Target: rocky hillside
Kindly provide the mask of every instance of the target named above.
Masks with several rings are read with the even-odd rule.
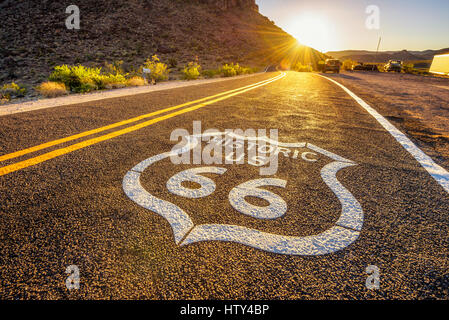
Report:
[[[263,67],[269,64],[277,64],[286,59],[292,63],[315,63],[323,58],[322,54],[312,49],[297,45],[296,40],[275,25],[272,21],[260,14],[254,0],[81,0],[71,1],[29,0],[25,1],[7,0],[0,0],[0,84],[13,80],[23,84],[34,85],[45,80],[54,66],[62,64],[79,64],[100,66],[107,62],[123,60],[125,69],[130,69],[140,66],[147,57],[156,54],[175,71],[197,57],[203,68],[215,68],[226,62],[238,62],[245,65]],[[80,30],[68,30],[64,22],[69,15],[65,13],[66,7],[75,3],[80,9]]]

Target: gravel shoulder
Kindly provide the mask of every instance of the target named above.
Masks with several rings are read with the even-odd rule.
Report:
[[[426,153],[445,167],[449,169],[449,128],[448,124],[449,114],[449,79],[433,77],[404,74],[378,73],[352,72],[346,72],[339,74],[325,74],[329,77],[346,86],[372,106],[402,131],[408,134]]]

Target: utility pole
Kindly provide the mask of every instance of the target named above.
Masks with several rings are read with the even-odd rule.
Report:
[[[379,37],[379,39],[376,51],[376,59],[379,51],[379,50],[381,42],[381,37]],[[374,64],[373,66],[373,71],[374,69]]]
[[[377,45],[376,56],[378,53],[381,42],[381,37],[379,37],[378,46]]]

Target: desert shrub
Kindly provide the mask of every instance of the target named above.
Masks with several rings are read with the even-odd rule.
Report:
[[[343,70],[345,70],[349,71],[353,69],[353,68],[357,63],[354,61],[350,59],[346,59],[348,60],[343,61],[342,66]]]
[[[237,75],[242,75],[244,72],[244,68],[242,68],[237,62],[236,64],[232,64],[235,70]]]
[[[94,90],[100,89],[98,86],[98,80],[101,74],[101,68],[91,68],[80,65],[74,66],[71,70],[73,78],[75,79],[74,84],[80,83],[78,85],[74,85],[72,89],[76,92],[88,92]]]
[[[105,63],[106,74],[103,75],[94,79],[99,89],[103,89],[104,88],[108,89],[115,88],[122,88],[126,86],[128,82],[127,76],[128,78],[129,74],[125,73],[122,67],[124,61],[116,61],[110,64],[109,63]]]
[[[83,82],[85,86],[93,87],[91,88],[92,89],[87,91],[96,90],[100,90],[108,88],[108,84],[112,82],[109,78],[109,76],[107,75],[99,74],[94,77],[90,79],[84,78]],[[79,88],[84,85],[83,84],[78,87],[71,87],[71,91],[76,92],[88,92],[86,91],[81,90],[77,89]]]
[[[242,69],[242,74],[251,74],[256,72],[259,70],[256,68],[244,67],[240,68]]]
[[[48,81],[41,84],[37,89],[39,93],[46,97],[55,97],[65,95],[68,93],[67,89],[64,83]]]
[[[240,75],[248,74],[252,73],[251,68],[245,67],[243,67],[238,64],[235,65],[235,66],[237,74]]]
[[[222,66],[219,70],[221,74],[225,77],[230,77],[238,75],[250,74],[258,71],[258,69],[257,68],[243,67],[238,64],[230,63],[232,64],[226,64]]]
[[[109,74],[101,77],[102,80],[101,83],[104,84],[104,88],[110,89],[117,88],[122,88],[126,86],[128,81],[125,76],[126,75],[120,74]],[[97,86],[98,84],[98,79],[97,81]],[[103,88],[99,88],[99,89],[103,89]]]
[[[261,70],[257,67],[251,67],[253,68],[249,68],[250,70],[251,75],[252,73],[256,73],[260,71]]]
[[[168,79],[168,75],[169,71],[167,65],[161,62],[157,55],[155,55],[146,60],[143,66],[143,68],[147,68],[151,70],[150,76],[152,80],[156,82],[161,81]]]
[[[209,69],[211,70],[206,70],[202,71],[202,75],[207,78],[213,78],[220,74],[220,70],[214,69]]]
[[[143,86],[147,84],[147,83],[144,78],[137,76],[135,76],[127,80],[127,86]]]
[[[61,66],[55,66],[53,72],[49,75],[49,80],[53,82],[61,82],[67,85],[68,84],[70,83],[72,76],[71,67],[67,65],[63,65]]]
[[[414,73],[414,64],[412,63],[407,63],[403,65],[403,71],[406,73],[410,73],[410,74]]]
[[[119,61],[115,61],[111,63],[109,63],[105,62],[105,69],[107,73],[112,74],[125,74],[125,73],[122,66],[124,61],[120,60]]]
[[[234,69],[236,70],[236,74],[239,75],[250,74],[255,72],[253,68],[246,67],[240,66],[238,63],[234,65]],[[231,66],[233,65],[232,63]]]
[[[84,93],[96,90],[125,87],[127,83],[126,75],[120,67],[120,64],[107,64],[106,69],[109,69],[109,72],[103,73],[101,68],[91,68],[80,65],[74,66],[70,66],[64,65],[55,67],[49,78],[50,82],[55,82],[64,83],[65,85],[71,92]]]
[[[221,67],[220,72],[224,77],[230,77],[235,76],[237,75],[237,71],[235,69],[234,64],[229,65],[227,64],[226,64]]]
[[[402,71],[405,73],[420,75],[427,75],[429,74],[428,69],[420,69],[416,67],[421,65],[413,63],[412,63],[407,63],[403,65]]]
[[[83,93],[88,92],[94,90],[101,89],[102,83],[101,68],[91,68],[85,67],[81,65],[73,66],[61,65],[63,66],[56,66],[48,79],[53,82],[59,82],[64,83],[67,88],[74,92]]]
[[[184,79],[188,80],[192,80],[197,79],[200,75],[201,66],[196,62],[189,62],[187,66],[182,70],[183,76]]]
[[[12,99],[10,98],[22,97],[24,96],[26,92],[25,88],[20,86],[14,82],[11,82],[11,83],[3,85],[0,89],[0,99],[4,102],[10,101]]]
[[[312,72],[313,70],[313,68],[309,65],[303,65],[303,64],[299,62],[295,65],[294,65],[292,69],[295,71],[300,72]]]

